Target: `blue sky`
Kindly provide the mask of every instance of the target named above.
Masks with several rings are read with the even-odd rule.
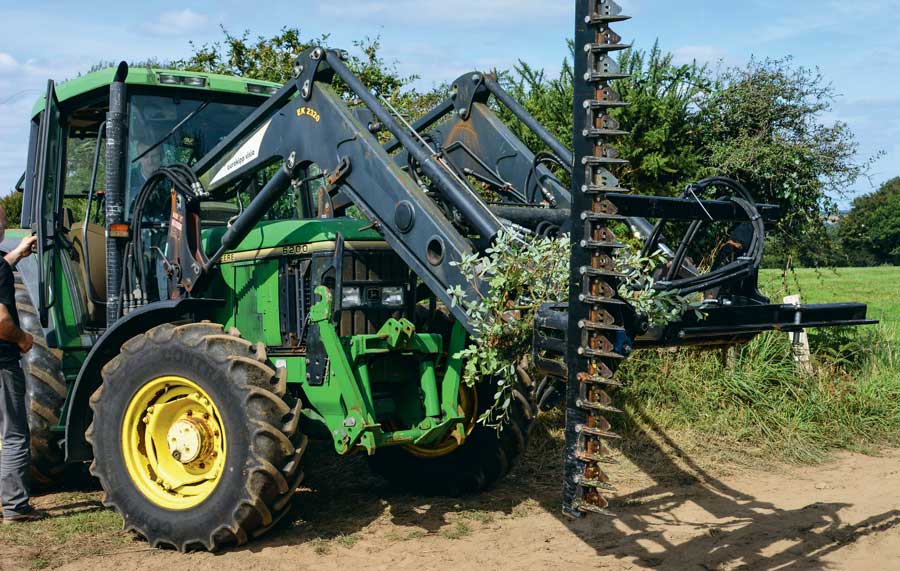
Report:
[[[190,53],[189,40],[202,44],[220,38],[220,24],[235,33],[248,28],[252,34],[269,35],[284,26],[298,26],[308,37],[330,32],[333,45],[350,47],[355,38],[381,36],[385,59],[396,62],[401,73],[421,75],[420,88],[446,81],[474,68],[510,67],[518,58],[555,72],[566,53],[565,40],[573,35],[574,0],[365,0],[317,2],[300,0],[251,3],[233,0],[211,2],[29,1],[0,0],[0,194],[7,194],[24,168],[29,110],[49,79],[71,78],[101,60],[177,59]],[[846,121],[857,135],[862,159],[884,150],[886,155],[874,165],[871,182],[863,180],[847,191],[852,195],[863,194],[900,171],[900,0],[751,0],[726,2],[710,0],[620,0],[633,20],[617,25],[618,33],[639,47],[649,47],[658,38],[662,47],[673,52],[680,61],[698,60],[716,66],[741,65],[751,57],[794,56],[799,65],[818,66],[840,94],[834,112],[823,118],[827,122]]]

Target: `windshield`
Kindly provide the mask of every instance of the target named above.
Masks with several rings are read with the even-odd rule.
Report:
[[[255,106],[210,102],[203,100],[151,95],[136,95],[131,98],[129,118],[129,141],[125,207],[130,216],[132,203],[143,184],[152,173],[160,167],[168,164],[181,163],[192,165],[210,151],[242,121],[255,110]]]

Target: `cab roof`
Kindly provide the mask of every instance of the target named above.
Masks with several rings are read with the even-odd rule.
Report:
[[[199,91],[212,91],[256,95],[267,97],[282,86],[277,83],[259,80],[251,80],[240,77],[209,73],[145,67],[130,68],[126,80],[127,85],[159,86]],[[116,72],[116,67],[108,67],[55,85],[56,94],[60,103],[108,85],[112,83]],[[32,110],[32,119],[45,109],[45,96],[39,96]],[[201,78],[206,80],[191,80],[192,84],[186,83],[183,78]]]

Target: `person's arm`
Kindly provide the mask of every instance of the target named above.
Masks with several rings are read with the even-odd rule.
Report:
[[[37,241],[37,236],[26,236],[16,248],[4,256],[4,258],[10,266],[14,268],[19,261],[24,258],[30,256]]]
[[[8,341],[17,345],[22,353],[26,353],[32,348],[33,342],[33,336],[20,328],[16,324],[6,305],[0,304],[0,340]]]
[[[16,302],[13,295],[11,299],[5,299],[14,290],[13,283],[0,283],[0,291],[0,314],[0,339],[9,342],[16,344],[22,353],[27,353],[33,346],[33,336],[23,330],[17,325],[8,308],[13,307]],[[20,260],[30,255],[37,240],[36,236],[26,236],[19,245],[3,257],[12,268]],[[5,268],[0,276],[0,282],[13,281],[13,275],[10,268]]]

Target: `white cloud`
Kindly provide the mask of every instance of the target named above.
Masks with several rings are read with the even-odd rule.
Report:
[[[0,103],[0,196],[4,196],[10,193],[19,176],[25,168],[27,149],[27,141],[29,134],[29,124],[28,120],[31,107],[39,93],[23,93],[16,97]]]
[[[758,39],[763,42],[787,40],[808,34],[832,30],[839,31],[851,22],[862,21],[873,18],[893,18],[900,5],[899,0],[856,0],[852,3],[841,0],[831,0],[814,9],[800,7],[764,26],[759,32]],[[785,11],[793,6],[777,0],[774,3],[763,2],[774,10]]]
[[[18,66],[18,62],[13,56],[9,54],[4,52],[0,52],[0,74],[8,73],[16,70]]]
[[[182,36],[205,27],[209,20],[207,15],[195,12],[191,8],[178,11],[173,11],[161,13],[156,19],[144,25],[143,29],[150,34],[160,36]]]
[[[36,100],[45,92],[48,79],[62,80],[76,76],[78,72],[86,69],[92,60],[79,56],[74,58],[60,57],[49,59],[30,59],[20,62],[8,54],[0,52],[0,196],[7,194],[14,184],[25,167],[31,110]]]

